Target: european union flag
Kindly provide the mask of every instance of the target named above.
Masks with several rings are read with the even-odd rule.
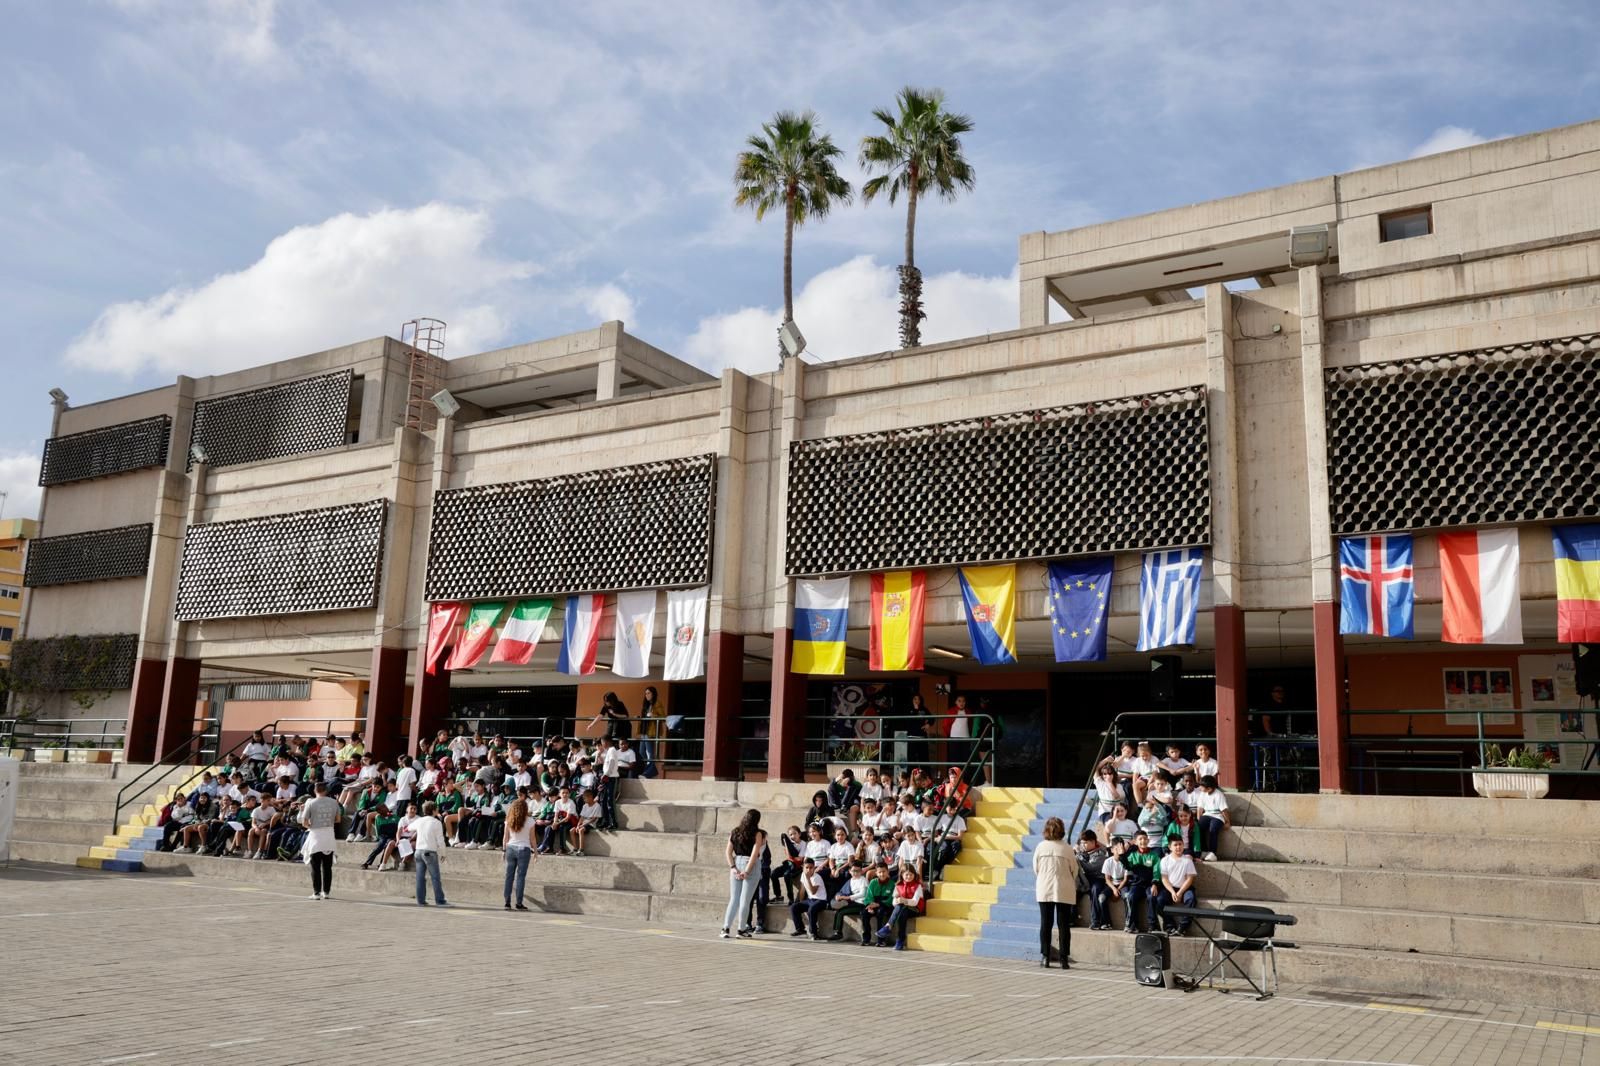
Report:
[[[1048,564],[1048,601],[1056,662],[1105,661],[1107,652],[1107,619],[1114,558],[1108,556]]]

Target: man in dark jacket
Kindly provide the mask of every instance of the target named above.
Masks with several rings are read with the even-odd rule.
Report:
[[[855,779],[853,770],[846,768],[829,785],[827,789],[828,804],[838,815],[847,818],[853,835],[857,830],[860,811],[859,806],[861,787]]]

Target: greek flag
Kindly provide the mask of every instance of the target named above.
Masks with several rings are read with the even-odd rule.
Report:
[[[1174,645],[1191,645],[1195,643],[1196,621],[1203,564],[1203,549],[1193,548],[1144,553],[1140,585],[1141,618],[1137,650],[1146,651]]]

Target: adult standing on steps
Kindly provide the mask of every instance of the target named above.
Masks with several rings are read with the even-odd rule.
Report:
[[[728,938],[735,922],[743,922],[751,907],[761,869],[761,859],[767,848],[767,834],[759,828],[760,812],[750,808],[730,835],[725,851],[725,856],[729,869],[729,900],[720,934],[723,939]],[[752,927],[742,924],[737,929],[738,937],[749,938],[753,936]]]
[[[1041,966],[1049,968],[1052,924],[1059,926],[1061,968],[1069,970],[1070,929],[1074,919],[1079,865],[1075,852],[1064,842],[1065,826],[1060,818],[1052,817],[1046,821],[1043,831],[1043,840],[1034,851],[1033,866],[1040,917]]]
[[[409,828],[414,835],[416,883],[416,901],[418,905],[427,905],[426,894],[426,877],[431,875],[435,903],[440,906],[449,906],[443,892],[440,868],[440,856],[446,846],[442,822],[436,816],[436,806],[431,800],[422,805],[422,815],[411,823]]]
[[[331,896],[336,829],[342,814],[340,804],[328,795],[328,785],[320,780],[315,786],[315,797],[302,808],[300,819],[307,832],[304,848],[311,873],[314,891],[310,899],[325,900]]]

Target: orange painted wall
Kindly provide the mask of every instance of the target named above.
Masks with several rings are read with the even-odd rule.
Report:
[[[1566,647],[1536,648],[1519,646],[1490,648],[1486,647],[1447,652],[1361,654],[1346,656],[1351,710],[1429,710],[1441,708],[1444,701],[1442,670],[1480,668],[1512,670],[1515,708],[1521,710],[1519,658],[1525,655],[1569,655]],[[1361,732],[1405,734],[1408,720],[1405,716],[1361,715],[1352,720],[1352,730]],[[1414,733],[1440,736],[1475,735],[1477,727],[1447,725],[1442,714],[1416,717],[1411,726]],[[1498,735],[1521,735],[1521,725],[1488,727],[1488,732]]]

